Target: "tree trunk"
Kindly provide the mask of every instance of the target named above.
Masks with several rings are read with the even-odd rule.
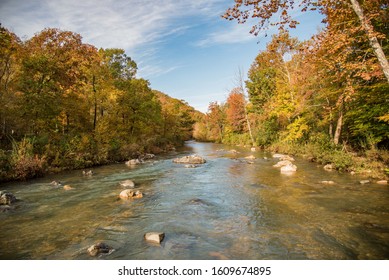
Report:
[[[363,11],[359,4],[357,0],[350,0],[352,6],[360,21],[362,26],[368,37],[369,41],[374,53],[376,56],[379,62],[388,83],[389,83],[389,63],[377,38],[374,34],[373,27],[368,19],[366,19],[363,13]]]
[[[97,129],[96,128],[97,120],[97,97],[96,95],[97,93],[95,85],[95,75],[93,75],[92,84],[94,96],[94,113],[93,126],[93,130]]]
[[[339,144],[340,134],[341,136],[341,131],[343,123],[343,108],[341,108],[339,114],[339,115],[335,132],[334,139],[334,144],[337,145]]]

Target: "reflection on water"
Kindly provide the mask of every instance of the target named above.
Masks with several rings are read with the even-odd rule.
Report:
[[[26,182],[8,184],[0,187],[12,192],[22,201],[17,203],[15,210],[0,214],[0,259],[92,259],[85,250],[95,242],[103,241],[115,249],[111,254],[98,257],[105,259],[389,259],[389,190],[387,186],[376,185],[362,186],[356,177],[326,171],[312,163],[297,159],[298,172],[290,176],[281,175],[279,169],[272,167],[275,162],[270,155],[241,149],[236,153],[230,152],[228,147],[216,144],[189,142],[183,150],[175,154],[159,157],[158,161],[130,168],[123,164],[110,165],[93,169],[96,175],[84,178],[80,170]],[[140,200],[124,201],[117,198],[122,188],[118,183],[126,179],[134,180],[137,188],[145,194]],[[207,158],[207,163],[196,168],[188,168],[171,162],[172,157],[195,153]],[[150,231],[163,231],[167,235],[161,246],[153,246],[143,241],[143,234]],[[54,179],[70,185],[75,189],[67,191],[49,184]],[[254,164],[248,164],[243,158],[251,154],[257,157]],[[319,184],[323,180],[333,180],[335,185]]]

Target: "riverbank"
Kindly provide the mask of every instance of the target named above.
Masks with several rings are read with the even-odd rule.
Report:
[[[13,150],[8,151],[0,150],[0,183],[16,181],[23,181],[31,179],[43,177],[48,175],[55,174],[65,171],[87,169],[117,163],[121,163],[133,159],[141,159],[148,154],[163,154],[182,146],[184,144],[174,143],[176,144],[169,143],[162,146],[153,145],[148,147],[133,144],[120,154],[113,156],[107,156],[102,157],[97,153],[93,155],[90,153],[80,153],[67,158],[66,155],[58,156],[54,159],[50,159],[45,155],[32,154],[32,144],[23,140],[18,146],[14,146]]]
[[[389,151],[385,150],[373,149],[362,150],[358,152],[351,151],[350,148],[331,145],[322,145],[315,143],[297,144],[275,143],[265,149],[272,152],[284,153],[305,158],[306,160],[318,163],[324,166],[326,165],[342,173],[349,173],[353,175],[360,175],[368,178],[375,179],[385,180],[389,179]]]

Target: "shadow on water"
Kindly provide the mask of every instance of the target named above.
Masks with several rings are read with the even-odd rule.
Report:
[[[144,164],[130,168],[123,164],[117,164],[95,168],[93,177],[82,176],[81,171],[73,171],[34,180],[9,184],[0,188],[13,192],[20,200],[12,211],[0,213],[0,259],[94,259],[87,254],[87,248],[101,240],[115,249],[111,253],[97,257],[103,259],[389,259],[389,224],[388,187],[379,185],[361,186],[356,178],[348,175],[325,171],[315,164],[296,159],[298,170],[294,175],[283,175],[273,165],[277,160],[262,152],[251,152],[247,149],[208,143],[189,142],[183,148]],[[127,178],[136,181],[135,188],[144,194],[143,199],[124,201],[117,196],[123,189],[119,183]],[[195,153],[207,158],[206,163],[195,168],[187,168],[183,165],[171,163],[173,158]],[[166,237],[160,246],[154,246],[142,240],[145,232],[164,231]],[[49,184],[55,179],[73,187],[70,191]],[[334,180],[334,185],[321,185],[322,180]],[[253,154],[257,159],[244,159]]]

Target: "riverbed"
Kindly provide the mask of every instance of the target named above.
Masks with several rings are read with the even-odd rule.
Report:
[[[253,152],[248,148],[240,148],[210,143],[188,142],[184,148],[130,168],[123,163],[93,168],[94,176],[83,176],[80,170],[62,173],[24,182],[9,183],[0,187],[13,193],[19,200],[12,211],[0,213],[0,259],[185,259],[275,259],[389,259],[389,186],[372,183],[363,185],[358,182],[363,178],[324,169],[319,165],[296,157],[297,172],[286,175],[273,166],[277,161],[272,155],[259,151]],[[144,194],[142,199],[123,200],[118,197],[123,188],[119,183],[127,178],[136,182],[136,189]],[[187,168],[183,165],[173,163],[171,159],[196,153],[208,161],[194,168]],[[115,249],[109,253],[93,257],[88,255],[87,248],[98,242],[103,242]],[[153,231],[165,232],[165,238],[160,245],[153,245],[143,240],[144,233]],[[54,186],[50,184],[53,180],[61,181],[62,186]],[[256,160],[245,160],[248,155],[254,155]],[[65,184],[72,186],[72,190],[63,190]],[[322,181],[333,181],[333,184],[323,184]]]

